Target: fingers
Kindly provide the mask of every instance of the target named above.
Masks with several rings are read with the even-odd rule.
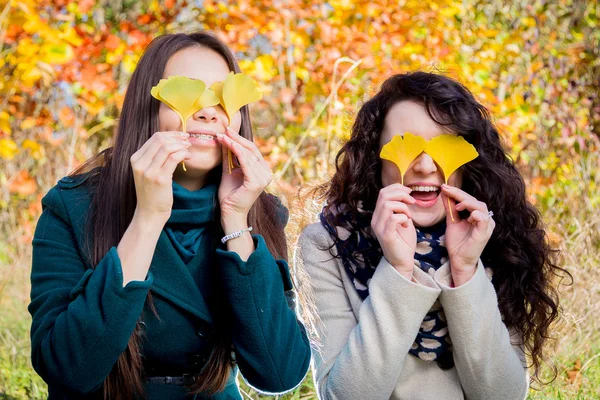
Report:
[[[383,232],[385,238],[392,238],[396,232],[399,225],[407,229],[410,225],[410,220],[407,215],[403,214],[394,214],[386,221]]]
[[[161,171],[162,173],[167,174],[171,177],[177,166],[181,162],[187,159],[191,158],[190,151],[186,148],[174,152],[169,155],[162,166]]]
[[[398,213],[406,214],[410,218],[412,218],[412,214],[410,212],[407,204],[403,202],[399,201],[391,201],[391,200],[383,203],[380,207],[378,215],[379,219],[385,220],[393,214]]]
[[[150,164],[152,159],[164,143],[186,142],[189,135],[188,133],[175,131],[167,131],[165,132],[157,132],[143,144],[141,148],[131,156],[130,160],[132,165],[140,162],[144,164],[139,167],[145,170]]]
[[[458,223],[462,220],[461,219],[457,211],[455,211],[456,203],[454,200],[442,193],[442,202],[444,206],[446,213],[446,221],[447,225]]]
[[[231,150],[238,160],[243,173],[245,177],[246,185],[249,190],[254,191],[263,190],[272,180],[273,175],[271,169],[261,156],[257,163],[257,158],[252,151],[229,136],[221,135],[218,139],[221,144]]]
[[[232,151],[237,158],[239,162],[242,169],[249,167],[253,159],[255,159],[250,151],[234,140],[228,136],[222,136],[217,139],[225,146]]]
[[[444,185],[442,186],[444,205],[446,207],[447,215],[450,210],[457,210],[454,214],[454,221],[447,217],[447,223],[454,223],[460,222],[458,215],[459,211],[467,210],[470,214],[466,221],[474,226],[474,233],[479,236],[489,240],[496,224],[494,220],[490,217],[487,204],[478,200],[460,189],[450,186]],[[454,199],[460,201],[455,205],[453,204]],[[450,206],[446,203],[450,198]]]
[[[161,147],[151,161],[150,165],[147,167],[147,171],[151,174],[159,173],[161,169],[168,167],[171,164],[167,162],[172,158],[173,158],[175,153],[179,153],[185,150],[184,154],[187,156],[191,156],[188,149],[191,144],[179,143],[170,143],[162,146]],[[173,170],[167,171],[171,173],[171,175],[174,170],[177,163],[173,166]]]
[[[190,135],[179,132],[156,132],[131,158],[131,165],[135,175],[142,175],[147,179],[158,179],[158,176],[165,173],[170,179],[177,164],[175,164],[172,169],[167,169],[167,172],[161,170],[169,157],[184,160],[189,154],[188,148],[192,145],[185,138]],[[176,156],[170,156],[174,153],[180,153]]]
[[[227,127],[226,131],[226,135],[234,141],[242,146],[251,152],[255,156],[254,159],[262,159],[262,155],[254,142],[245,138],[240,135],[236,133],[231,129]]]
[[[442,193],[449,197],[457,202],[461,202],[468,199],[475,200],[476,202],[476,199],[472,196],[458,188],[444,184],[441,187]]]
[[[390,201],[395,202],[401,202],[410,205],[415,204],[416,200],[410,196],[411,189],[400,184],[392,184],[380,190],[377,201],[372,220],[377,221],[382,219],[382,212],[386,211],[384,220],[391,212],[387,212],[388,208],[383,206],[385,203]]]

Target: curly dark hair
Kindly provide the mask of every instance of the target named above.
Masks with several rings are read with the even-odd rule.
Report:
[[[496,228],[481,257],[483,264],[492,268],[500,312],[507,327],[521,336],[525,353],[530,360],[534,379],[541,383],[539,375],[541,362],[545,360],[544,346],[550,337],[550,326],[559,316],[558,293],[552,278],[570,276],[569,272],[555,264],[558,251],[550,247],[538,211],[528,202],[524,180],[512,161],[503,149],[498,132],[487,109],[479,103],[466,87],[446,76],[421,71],[395,75],[386,80],[377,94],[363,105],[357,115],[349,141],[344,144],[336,157],[336,172],[331,180],[320,188],[328,203],[323,210],[326,216],[343,205],[351,214],[374,210],[379,191],[382,190],[380,148],[380,137],[388,111],[398,102],[408,100],[421,104],[436,123],[463,137],[477,149],[479,157],[462,167],[463,175],[462,189],[487,205],[495,214]],[[336,243],[340,237],[332,237]]]

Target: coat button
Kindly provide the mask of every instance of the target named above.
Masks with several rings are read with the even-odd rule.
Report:
[[[198,336],[202,338],[206,338],[209,334],[207,330],[205,328],[201,327],[200,327],[197,332]]]

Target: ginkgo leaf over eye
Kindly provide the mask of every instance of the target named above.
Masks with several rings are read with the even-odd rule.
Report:
[[[220,99],[222,105],[228,117],[230,123],[234,114],[244,106],[252,102],[260,100],[262,96],[257,84],[250,76],[242,73],[236,73],[230,72],[223,82],[217,82],[210,87]]]
[[[185,126],[187,119],[200,109],[203,108],[201,104],[198,104],[198,100],[202,98],[206,88],[206,84],[203,81],[181,76],[174,76],[161,80],[159,83],[151,92],[154,97],[163,102],[173,109],[179,115],[182,120],[182,125]],[[215,102],[213,105],[219,104]]]
[[[473,160],[478,157],[478,153],[474,146],[466,141],[462,136],[447,134],[434,137],[426,143],[425,152],[432,157],[441,169],[444,175],[445,184],[447,183],[450,176],[459,168],[463,165]]]
[[[427,142],[422,137],[406,132],[403,137],[398,135],[394,136],[391,141],[384,145],[380,153],[380,157],[396,164],[400,170],[402,182],[403,185],[403,178],[413,160],[417,158],[425,150]]]

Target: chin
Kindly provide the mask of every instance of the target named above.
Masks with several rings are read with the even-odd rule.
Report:
[[[207,160],[195,160],[191,159],[185,161],[185,164],[187,171],[183,171],[183,169],[180,164],[181,169],[183,173],[198,172],[205,173],[212,170],[221,164],[221,160],[215,160],[211,161]]]
[[[413,223],[415,227],[423,227],[423,228],[432,226],[437,224],[441,222],[445,219],[445,215],[440,215],[437,213],[428,215],[424,213],[415,213],[413,210]]]

